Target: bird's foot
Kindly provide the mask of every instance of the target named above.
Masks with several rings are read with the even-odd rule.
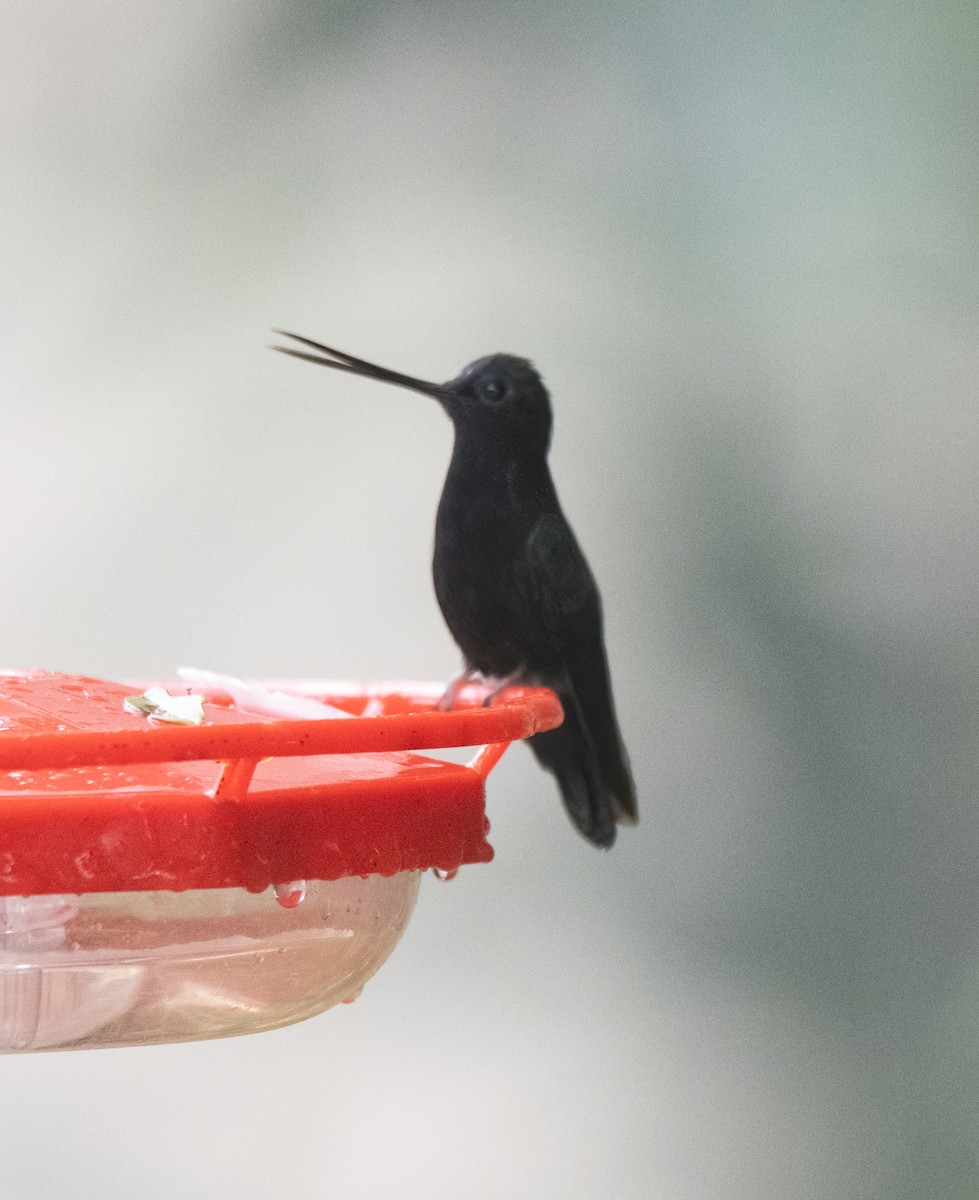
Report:
[[[436,704],[436,711],[445,712],[451,711],[461,688],[474,679],[478,675],[476,671],[467,670],[452,680],[441,697]]]
[[[522,672],[518,670],[502,678],[495,678],[490,681],[491,689],[488,695],[484,698],[482,707],[486,708],[491,707],[502,692],[508,688],[525,682]]]

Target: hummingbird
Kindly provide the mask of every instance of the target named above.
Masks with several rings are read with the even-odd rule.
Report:
[[[565,711],[562,725],[529,738],[529,746],[543,767],[555,776],[565,807],[575,827],[590,842],[605,849],[613,844],[617,826],[637,823],[635,786],[616,718],[604,640],[601,598],[593,575],[561,508],[547,462],[553,424],[549,392],[529,360],[500,352],[472,362],[447,383],[431,383],[378,366],[300,336],[276,330],[302,347],[272,347],[299,359],[409,389],[435,398],[454,424],[454,445],[436,517],[433,569],[435,592],[446,624],[462,652],[466,671],[448,687],[440,705],[450,708],[461,684],[479,675],[491,688],[487,703],[507,685],[546,686],[557,694]]]

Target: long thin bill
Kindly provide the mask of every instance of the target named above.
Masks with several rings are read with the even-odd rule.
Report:
[[[398,373],[331,348],[307,338],[282,330],[274,330],[281,336],[292,339],[311,349],[303,350],[292,347],[272,346],[274,350],[303,360],[353,374],[378,380],[434,396],[440,400],[445,396],[445,389],[440,385]]]

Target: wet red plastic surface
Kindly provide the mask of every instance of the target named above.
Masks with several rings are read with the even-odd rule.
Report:
[[[485,777],[509,742],[560,724],[561,707],[551,691],[513,688],[485,709],[482,689],[465,689],[452,713],[433,710],[441,689],[434,685],[361,685],[278,681],[272,686],[343,707],[348,719],[289,720],[237,711],[221,692],[206,693],[203,726],[160,725],[124,708],[125,698],[145,687],[44,672],[0,673],[0,894],[14,895],[241,886],[255,891],[291,879],[321,879],[488,862],[494,853],[486,840]],[[411,751],[453,746],[485,746],[469,765],[443,762]],[[168,683],[171,693],[194,691],[184,683]]]

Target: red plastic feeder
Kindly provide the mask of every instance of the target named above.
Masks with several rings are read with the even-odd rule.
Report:
[[[356,994],[394,947],[411,912],[422,869],[454,873],[461,865],[491,860],[484,805],[486,776],[512,741],[560,724],[561,706],[551,691],[513,688],[485,708],[483,688],[464,689],[452,713],[435,711],[440,686],[278,682],[270,687],[342,710],[337,719],[285,718],[232,698],[233,688],[169,682],[169,693],[203,692],[203,724],[162,724],[125,704],[142,687],[37,671],[0,674],[0,1050],[139,1044],[253,1032],[297,1021]],[[467,766],[423,756],[415,751],[455,746],[481,746]]]

